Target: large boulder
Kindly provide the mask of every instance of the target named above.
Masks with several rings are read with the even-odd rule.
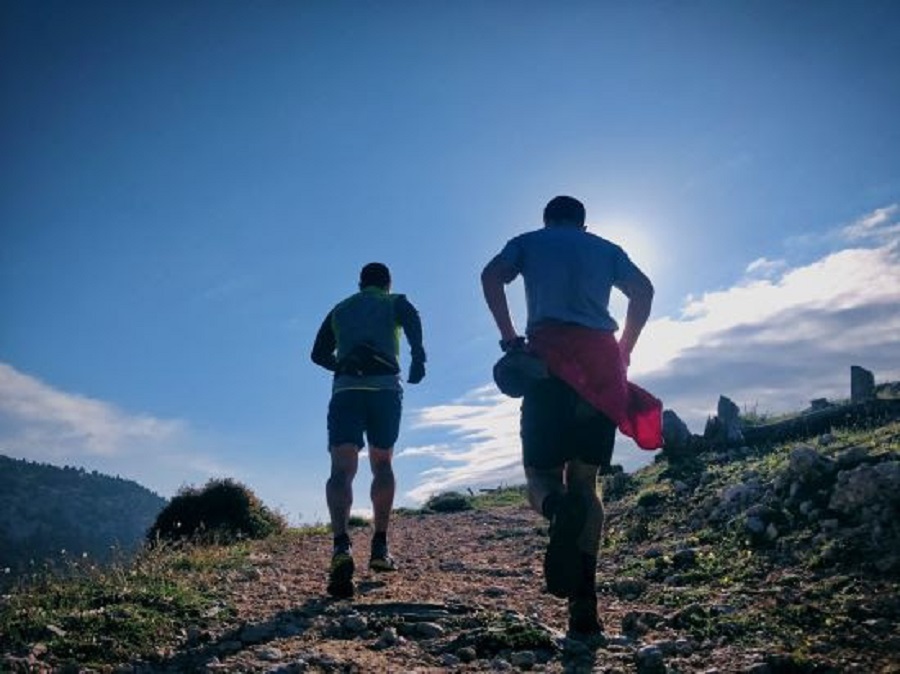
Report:
[[[689,447],[692,436],[685,422],[672,410],[668,409],[663,411],[662,422],[662,432],[665,450],[675,452],[683,451]]]
[[[708,420],[704,433],[704,438],[714,443],[731,445],[743,442],[744,438],[740,416],[740,411],[737,405],[726,396],[722,395],[718,399],[716,416]]]

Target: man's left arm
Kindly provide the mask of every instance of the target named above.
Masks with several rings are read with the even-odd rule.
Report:
[[[408,382],[412,384],[418,384],[425,376],[425,363],[427,359],[423,344],[423,333],[419,312],[405,296],[401,295],[396,299],[395,310],[397,320],[403,330],[411,350],[411,359]]]
[[[628,302],[625,323],[619,343],[625,365],[630,365],[630,357],[638,338],[650,315],[654,293],[653,285],[647,276],[635,266],[633,266],[616,285],[628,297]]]

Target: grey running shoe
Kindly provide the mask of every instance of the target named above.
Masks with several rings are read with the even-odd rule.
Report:
[[[334,554],[331,561],[327,591],[331,596],[338,599],[349,598],[353,596],[355,590],[353,582],[354,564],[353,558],[350,552],[338,552]]]
[[[396,562],[389,552],[387,545],[373,545],[369,565],[369,569],[380,572],[389,572],[396,571],[398,567]]]
[[[577,542],[586,521],[586,508],[581,498],[574,494],[567,493],[562,498],[550,524],[549,533],[550,538],[544,560],[544,573],[548,592],[560,598],[569,598],[577,588],[577,584],[581,574],[580,555]]]

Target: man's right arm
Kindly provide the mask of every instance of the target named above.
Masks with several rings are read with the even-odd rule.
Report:
[[[481,275],[483,293],[488,307],[500,332],[502,343],[512,343],[516,341],[518,336],[509,311],[507,299],[505,293],[505,285],[513,280],[517,275],[516,269],[499,255],[491,260],[485,267]]]
[[[337,344],[332,325],[332,313],[329,312],[320,327],[316,336],[311,356],[313,362],[327,370],[334,372],[337,367],[337,362],[335,352]]]
[[[630,364],[630,356],[640,334],[650,315],[654,293],[653,285],[647,276],[634,265],[629,271],[616,285],[628,297],[628,303],[625,324],[619,343],[621,352],[626,365]]]

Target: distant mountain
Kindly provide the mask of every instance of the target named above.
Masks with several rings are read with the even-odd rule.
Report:
[[[85,556],[96,562],[106,562],[117,555],[126,555],[137,549],[158,514],[167,503],[165,499],[133,481],[71,467],[63,468],[0,456],[0,586],[36,567],[63,564],[68,560]]]

